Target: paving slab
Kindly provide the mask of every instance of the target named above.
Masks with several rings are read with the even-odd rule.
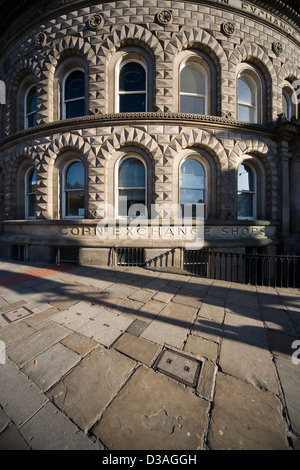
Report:
[[[116,398],[107,409],[100,421],[92,431],[109,450],[162,450],[185,450],[203,448],[203,441],[207,426],[209,403],[199,398],[188,389],[161,374],[145,367],[141,366],[122,389]]]
[[[300,396],[299,392],[300,388],[300,363],[294,365],[291,358],[284,357],[280,355],[281,356],[275,356],[275,362],[276,366],[282,386],[283,391],[287,407],[289,417],[292,429],[294,433],[300,436]]]
[[[0,374],[1,378],[0,383],[0,405],[5,412],[14,422],[17,427],[19,427],[23,424],[41,408],[48,400],[37,386],[22,373],[18,370],[16,366],[9,361],[4,365],[0,365]]]
[[[16,426],[12,424],[12,425],[5,429],[3,433],[0,434],[0,450],[20,451],[29,450],[31,450],[29,446],[23,438],[20,433]]]
[[[213,341],[208,340],[199,336],[197,336],[192,334],[188,336],[188,337],[186,342],[184,346],[184,351],[192,353],[196,356],[202,356],[207,358],[213,361],[216,361],[218,356],[219,344]]]
[[[282,404],[278,397],[271,393],[259,390],[250,384],[248,384],[241,380],[218,372],[216,379],[216,387],[214,401],[214,407],[212,408],[210,430],[208,436],[208,448],[211,450],[289,450],[289,445],[287,439],[287,429],[286,424],[283,418],[283,409]]]
[[[111,311],[105,310],[106,309],[97,308],[97,315],[93,318],[88,321],[82,326],[77,331],[77,332],[90,338],[102,344],[103,346],[110,347],[125,330],[133,323],[134,319],[133,317],[127,317],[123,315],[119,315]]]
[[[35,356],[35,360],[28,363],[23,367],[22,372],[29,377],[32,381],[38,385],[41,390],[46,391],[68,372],[81,360],[81,356],[63,345],[59,343],[55,344],[39,355]]]
[[[176,347],[180,349],[189,331],[190,325],[194,320],[197,310],[196,308],[176,303],[168,303],[154,320],[153,320],[140,336],[144,338],[162,345],[165,344]]]
[[[51,403],[49,402],[25,424],[20,430],[23,437],[30,445],[33,450],[100,450],[101,446],[92,442],[87,435],[82,432],[61,412]]]
[[[37,331],[33,330],[34,332],[29,336],[27,336],[14,345],[10,346],[7,350],[7,356],[16,364],[21,368],[30,360],[36,359],[38,355],[54,344],[58,342],[63,338],[69,334],[68,330],[58,325],[51,324]]]
[[[155,358],[159,352],[161,348],[156,344],[152,343],[141,338],[124,333],[116,342],[113,347],[118,351],[140,362],[150,366]]]
[[[23,339],[32,334],[33,330],[26,324],[21,321],[13,324],[7,324],[3,326],[0,330],[0,340],[4,342],[5,343],[7,348],[11,345]]]
[[[60,343],[65,345],[65,346],[79,354],[82,357],[84,357],[95,348],[99,346],[98,342],[95,341],[87,337],[76,332],[70,334],[66,337],[60,341]]]
[[[96,316],[98,312],[97,308],[90,303],[82,301],[65,310],[53,315],[51,318],[51,320],[65,327],[75,331],[77,330],[87,322]]]
[[[88,431],[91,427],[99,418],[109,404],[115,397],[120,389],[128,379],[136,366],[136,362],[112,349],[107,349],[100,346],[94,350],[85,358],[58,384],[47,394],[58,408],[68,415],[82,430]]]

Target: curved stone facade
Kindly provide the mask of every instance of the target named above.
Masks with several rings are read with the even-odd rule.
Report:
[[[1,254],[9,254],[11,245],[27,246],[29,259],[51,258],[57,247],[72,246],[79,248],[81,262],[109,264],[111,247],[146,247],[148,261],[155,255],[184,247],[185,241],[170,230],[169,237],[140,236],[135,239],[99,237],[105,221],[118,228],[120,221],[116,207],[118,203],[118,166],[128,155],[135,156],[145,164],[148,218],[142,222],[149,227],[151,223],[151,207],[155,204],[156,214],[168,214],[169,229],[179,223],[172,208],[180,206],[180,166],[183,160],[193,157],[202,164],[205,174],[205,246],[211,249],[259,250],[263,252],[299,252],[300,208],[300,155],[298,89],[300,82],[300,14],[286,2],[241,1],[237,0],[184,1],[128,0],[96,3],[75,0],[71,2],[57,1],[32,3],[18,2],[8,10],[8,1],[1,2],[4,11],[0,44],[0,79],[6,84],[6,103],[1,105],[1,138],[0,145],[2,234],[0,238]],[[130,62],[141,63],[146,71],[146,106],[143,111],[129,112],[119,109],[118,79],[121,65]],[[198,64],[206,78],[205,93],[206,113],[182,112],[180,72],[187,64]],[[64,166],[74,160],[82,162],[84,170],[84,207],[76,219],[64,215],[63,177]],[[71,118],[62,116],[62,87],[68,72],[79,69],[85,74],[84,115]],[[245,161],[255,173],[254,196],[250,196],[255,207],[249,217],[238,217],[238,170]],[[239,118],[238,80],[243,73],[255,84],[255,117],[247,122]],[[31,167],[36,173],[34,216],[26,217],[27,191],[24,179]],[[26,92],[32,87],[36,89],[35,126],[24,126]],[[289,104],[283,107],[285,87]],[[172,262],[180,265],[180,254]],[[248,105],[244,105],[244,112],[250,113]]]

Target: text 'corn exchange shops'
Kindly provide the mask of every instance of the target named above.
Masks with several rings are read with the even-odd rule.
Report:
[[[300,225],[300,11],[298,2],[279,0],[205,0],[183,1],[131,0],[94,2],[81,0],[24,1],[2,0],[1,5],[0,34],[0,214],[1,220],[0,255],[26,261],[67,262],[108,266],[123,265],[183,268],[196,274],[246,282],[263,282],[267,272],[284,284],[293,286],[299,277]]]

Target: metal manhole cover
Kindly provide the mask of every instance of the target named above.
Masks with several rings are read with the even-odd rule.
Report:
[[[31,313],[29,310],[24,307],[20,307],[20,308],[15,309],[7,312],[2,315],[6,320],[10,323],[25,317],[30,315]]]
[[[154,367],[157,370],[187,385],[191,387],[195,387],[198,379],[201,367],[201,363],[194,359],[172,350],[164,350],[158,359]]]

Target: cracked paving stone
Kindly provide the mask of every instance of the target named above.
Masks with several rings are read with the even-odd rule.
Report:
[[[99,422],[92,431],[109,450],[145,450],[149,449],[156,450],[194,450],[203,448],[203,442],[208,423],[208,417],[209,403],[196,396],[192,391],[158,373],[142,365],[131,377],[107,409]]]

